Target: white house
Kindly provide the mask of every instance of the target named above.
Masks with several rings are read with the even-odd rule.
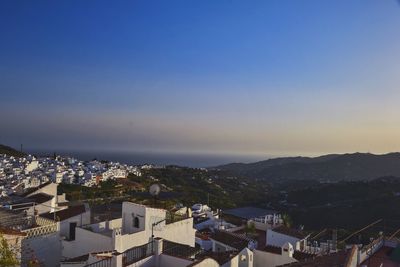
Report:
[[[87,203],[82,205],[72,206],[62,210],[55,212],[42,214],[41,217],[42,217],[59,222],[59,227],[60,235],[61,239],[74,240],[76,235],[76,230],[75,232],[76,227],[81,227],[81,226],[90,224],[90,209]]]
[[[114,251],[123,252],[130,248],[146,244],[152,240],[152,235],[174,242],[195,247],[195,230],[193,227],[193,218],[179,217],[179,219],[174,219],[167,216],[167,211],[162,209],[152,208],[142,205],[129,202],[124,202],[122,208],[122,217],[118,219],[87,225],[80,227],[76,227],[75,240],[63,240],[63,256],[67,258],[71,258],[79,256],[83,254],[99,251]]]
[[[267,229],[266,234],[266,245],[281,247],[287,242],[288,242],[292,245],[295,250],[298,250],[303,251],[307,244],[307,238],[310,236],[305,234],[301,231],[294,229],[281,225],[281,226],[271,229]]]

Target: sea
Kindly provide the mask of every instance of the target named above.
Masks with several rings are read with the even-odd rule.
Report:
[[[216,166],[231,163],[245,163],[254,162],[271,158],[267,156],[241,155],[206,154],[197,154],[163,153],[139,152],[91,151],[69,151],[65,150],[59,151],[37,150],[27,151],[31,154],[39,156],[51,156],[55,153],[62,156],[68,156],[73,157],[79,160],[87,161],[95,159],[100,160],[104,160],[129,164],[134,165],[146,164],[163,165],[175,165],[196,168],[203,168]]]

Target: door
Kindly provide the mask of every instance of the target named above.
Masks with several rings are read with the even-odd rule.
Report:
[[[75,234],[77,223],[75,222],[71,222],[69,226],[70,226],[69,229],[69,240],[75,240]]]

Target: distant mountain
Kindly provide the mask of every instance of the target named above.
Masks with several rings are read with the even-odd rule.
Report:
[[[9,156],[20,157],[22,157],[26,155],[26,154],[16,150],[10,147],[3,145],[0,144],[0,154],[5,154]]]
[[[245,164],[241,163],[235,163],[209,168],[224,170],[236,175],[252,178],[263,179],[273,182],[277,182],[291,180],[302,180],[345,181],[368,180],[386,176],[395,176],[400,177],[400,153],[391,153],[382,155],[378,155],[367,153],[354,153],[352,154],[331,154],[313,158],[307,157],[292,157],[271,159],[254,163]]]

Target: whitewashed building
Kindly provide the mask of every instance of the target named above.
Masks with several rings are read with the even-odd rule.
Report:
[[[193,218],[180,217],[176,218],[169,217],[166,210],[148,207],[130,202],[124,202],[122,208],[122,217],[118,219],[83,226],[75,228],[75,240],[63,240],[63,250],[62,255],[66,258],[73,258],[85,254],[98,251],[113,251],[122,252],[133,247],[143,245],[151,241],[153,236],[163,238],[170,241],[194,247],[195,245],[195,230],[193,227]]]

